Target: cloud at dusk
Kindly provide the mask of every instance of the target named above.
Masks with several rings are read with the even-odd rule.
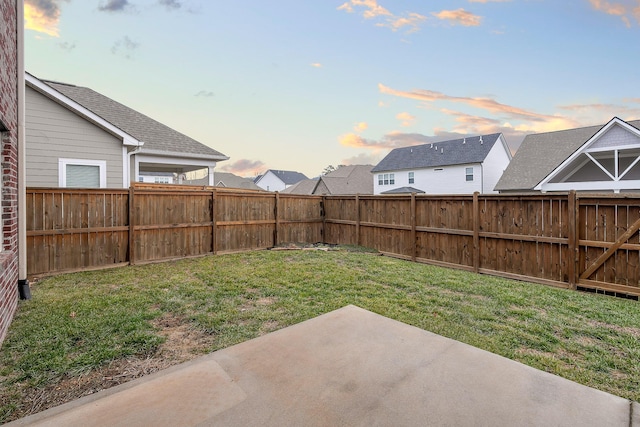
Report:
[[[350,0],[338,7],[338,10],[343,10],[349,13],[355,12],[356,8],[363,8],[362,14],[365,18],[369,19],[374,18],[380,16],[391,16],[392,14],[386,9],[378,4],[376,0]]]
[[[517,120],[530,121],[538,123],[539,127],[543,128],[545,123],[562,126],[565,128],[575,127],[577,123],[569,118],[558,116],[538,113],[514,106],[503,104],[494,99],[485,97],[468,97],[447,95],[436,91],[421,89],[406,91],[396,90],[379,83],[378,86],[380,93],[420,101],[425,104],[432,104],[436,102],[446,102],[463,104],[467,106],[475,108],[513,120]]]
[[[354,125],[354,131],[358,133],[360,133],[364,131],[368,128],[368,124],[365,122],[359,122]]]
[[[441,20],[446,20],[452,25],[459,25],[468,27],[475,26],[480,26],[482,19],[482,17],[473,14],[461,8],[456,10],[443,10],[439,12],[433,12],[432,15],[437,18]]]
[[[106,12],[119,12],[125,10],[131,6],[128,0],[108,0],[102,3],[98,6],[98,10]]]
[[[182,2],[181,2],[177,0],[158,0],[159,4],[166,7],[167,9],[172,10],[180,9],[182,6]]]
[[[418,30],[421,24],[427,20],[427,17],[415,12],[406,12],[398,15],[393,13],[386,8],[382,6],[375,0],[349,0],[336,9],[350,13],[359,12],[367,20],[379,18],[375,25],[389,28],[394,31],[405,29],[409,32],[414,32]]]
[[[396,118],[401,122],[401,126],[406,127],[410,126],[413,124],[416,119],[416,117],[407,112],[403,112],[396,115]]]
[[[127,59],[132,59],[133,54],[139,47],[139,43],[132,40],[127,36],[124,36],[123,38],[115,42],[111,49],[112,54],[121,56]]]
[[[201,90],[194,95],[196,97],[204,97],[206,98],[215,96],[215,93],[211,91]]]
[[[59,37],[59,32],[58,27],[60,16],[60,5],[62,1],[69,1],[67,0],[25,0],[24,5],[24,11],[25,29],[40,32],[55,37]]]
[[[261,173],[266,169],[265,163],[259,160],[241,159],[231,163],[225,162],[221,164],[218,169],[223,172],[233,173],[240,176],[249,177],[256,176]]]
[[[636,20],[636,24],[640,24],[640,0],[620,0],[616,1],[598,0],[588,0],[594,10],[607,14],[619,17],[623,21],[627,28],[631,28],[632,24],[632,19]]]

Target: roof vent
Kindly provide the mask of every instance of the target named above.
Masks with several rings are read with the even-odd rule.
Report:
[[[437,146],[436,144],[435,149],[437,152]]]
[[[444,151],[444,150],[442,147],[441,152],[442,155]]]
[[[483,138],[484,137],[480,136],[480,143],[482,146],[483,142]]]
[[[431,143],[430,146],[430,148],[433,148],[433,143]]]
[[[466,144],[466,138],[463,139],[463,144]]]

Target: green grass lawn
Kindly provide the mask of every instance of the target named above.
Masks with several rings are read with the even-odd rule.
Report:
[[[53,390],[64,380],[82,377],[122,359],[164,357],[159,351],[166,339],[159,321],[167,316],[199,334],[200,354],[229,346],[351,304],[432,332],[464,342],[537,368],[622,397],[640,402],[640,302],[559,289],[415,263],[346,248],[332,251],[263,251],[217,256],[91,272],[61,275],[40,281],[32,289],[32,300],[22,302],[0,352],[0,423],[46,407],[25,408],[25,398]]]

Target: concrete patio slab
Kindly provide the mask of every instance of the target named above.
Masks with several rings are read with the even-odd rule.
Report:
[[[347,307],[244,343],[216,352],[204,357],[11,423],[8,426],[298,426],[620,426],[640,426],[640,408],[637,403],[578,384],[487,352],[375,314],[354,306]]]

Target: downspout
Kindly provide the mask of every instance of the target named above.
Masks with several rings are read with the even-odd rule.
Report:
[[[130,187],[131,179],[131,157],[136,154],[140,153],[145,142],[139,141],[138,140],[138,144],[135,149],[130,152],[127,153],[127,169],[128,173],[129,185]],[[137,178],[134,175],[134,179]]]
[[[17,194],[18,203],[18,288],[20,299],[30,299],[31,295],[27,275],[27,268],[26,207],[26,169],[25,165],[26,157],[26,138],[25,134],[26,130],[25,119],[25,75],[24,52],[24,7],[23,0],[16,0],[17,23],[16,27],[17,49],[17,70],[18,130],[18,196]]]

